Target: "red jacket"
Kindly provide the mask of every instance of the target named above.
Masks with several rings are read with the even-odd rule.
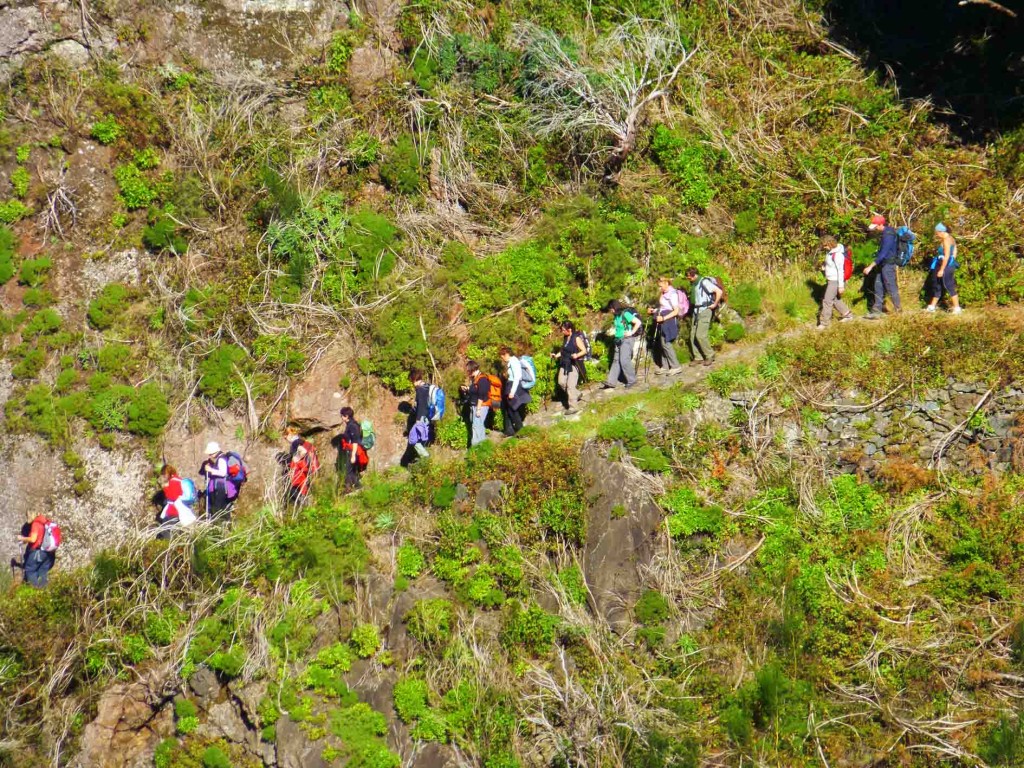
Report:
[[[310,467],[308,458],[308,454],[301,457],[297,456],[293,457],[290,463],[291,479],[291,486],[298,489],[304,496],[308,491],[310,479],[309,471]]]
[[[174,502],[181,498],[183,494],[182,481],[181,477],[177,475],[172,475],[163,486],[163,490],[165,497],[168,502]]]

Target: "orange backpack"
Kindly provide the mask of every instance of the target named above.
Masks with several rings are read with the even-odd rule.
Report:
[[[488,374],[483,374],[488,381],[490,386],[489,393],[489,400],[484,404],[490,407],[501,404],[502,396],[502,382],[496,375]]]

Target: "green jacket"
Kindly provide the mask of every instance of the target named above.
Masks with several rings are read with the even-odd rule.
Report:
[[[624,311],[614,317],[614,335],[615,339],[620,340],[626,336],[628,331],[631,333],[634,320],[636,316],[632,313],[628,311]]]

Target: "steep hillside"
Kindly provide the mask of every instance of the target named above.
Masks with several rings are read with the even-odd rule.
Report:
[[[105,766],[532,765],[849,765],[1016,764],[1021,756],[1019,566],[1022,457],[1020,299],[1024,297],[1024,153],[1011,110],[969,131],[882,77],[888,53],[873,34],[850,34],[851,4],[814,2],[636,3],[533,0],[188,3],[58,2],[43,7],[19,1],[0,6],[0,404],[0,527],[13,533],[31,511],[59,517],[67,539],[51,587],[40,593],[5,583],[0,602],[0,764]],[[619,397],[590,395],[580,418],[557,417],[550,360],[561,319],[596,332],[610,298],[646,304],[661,273],[679,279],[688,266],[723,277],[731,310],[712,329],[719,365]],[[820,236],[831,233],[851,246],[859,268],[875,253],[864,226],[873,212],[914,228],[927,255],[935,222],[949,224],[959,242],[962,318],[905,316],[811,330],[822,290]],[[424,367],[454,395],[469,357],[491,368],[503,343],[532,349],[540,368],[532,435],[465,453],[465,426],[450,413],[430,462],[399,470],[409,367]],[[156,468],[168,461],[193,474],[210,439],[245,452],[254,472],[233,526],[152,542]],[[330,445],[343,404],[374,421],[379,438],[366,490],[337,497]],[[291,423],[317,441],[325,460],[313,504],[299,513],[281,504],[280,433]],[[916,311],[924,276],[921,257],[900,274],[906,309]],[[870,286],[857,279],[845,298],[862,315]],[[864,46],[866,65],[837,39]],[[1015,105],[1012,76],[997,91]],[[12,535],[1,554],[20,555]]]

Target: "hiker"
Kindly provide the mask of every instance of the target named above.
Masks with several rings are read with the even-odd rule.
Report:
[[[499,357],[505,367],[505,374],[502,392],[503,433],[507,436],[513,436],[522,430],[526,406],[532,401],[532,397],[525,385],[525,379],[531,374],[524,372],[525,365],[520,358],[512,354],[512,350],[507,346],[502,346],[499,351]],[[532,378],[535,382],[536,377],[534,372]]]
[[[896,264],[899,248],[898,235],[894,228],[886,224],[886,219],[880,215],[873,215],[868,227],[869,233],[880,235],[880,245],[873,262],[864,268],[863,272],[865,276],[875,272],[873,292],[874,298],[870,312],[865,316],[869,319],[877,319],[883,316],[885,309],[885,297],[888,296],[892,302],[894,313],[901,312],[901,303],[897,281]]]
[[[18,540],[26,544],[26,549],[24,557],[24,580],[34,587],[39,588],[47,586],[49,573],[55,563],[55,554],[56,544],[52,545],[54,549],[47,551],[48,547],[44,546],[48,526],[53,525],[51,521],[43,514],[34,515],[30,514],[25,518],[29,526],[27,535],[19,535]],[[59,544],[59,533],[57,544]]]
[[[637,381],[633,361],[634,348],[636,339],[642,332],[643,324],[635,310],[625,307],[619,300],[612,300],[608,306],[608,311],[613,314],[613,326],[606,333],[614,339],[613,360],[602,389],[614,389],[617,385],[620,377],[625,379],[625,389],[631,389]]]
[[[467,371],[470,379],[470,383],[465,390],[468,406],[470,410],[471,429],[470,448],[483,442],[486,438],[485,422],[490,409],[493,404],[490,396],[491,384],[488,378],[481,372],[478,364],[471,359],[467,364]]]
[[[288,480],[288,487],[286,493],[286,501],[297,506],[301,505],[308,495],[312,481],[319,468],[319,462],[314,445],[303,437],[297,428],[289,425],[284,432],[284,439],[290,444],[287,454],[279,455],[279,461],[284,465]]]
[[[930,299],[929,303],[924,310],[928,312],[935,312],[939,301],[944,292],[952,305],[950,310],[950,314],[959,314],[963,312],[959,304],[958,290],[955,278],[955,271],[959,264],[957,260],[957,244],[947,226],[940,222],[935,227],[935,233],[938,244],[938,251],[930,262],[928,284]]]
[[[714,360],[715,352],[709,338],[711,323],[722,301],[724,292],[714,277],[700,277],[697,269],[690,266],[685,273],[692,286],[692,295],[691,300],[692,314],[690,332],[690,344],[692,360],[690,365],[694,366],[698,365],[711,366]]]
[[[195,485],[189,480],[184,480],[173,465],[165,464],[160,471],[164,500],[164,504],[158,516],[158,521],[165,527],[189,526],[195,522],[196,518],[190,506],[196,501]]]
[[[578,404],[583,397],[578,388],[580,382],[586,378],[585,361],[588,355],[588,350],[584,334],[576,330],[574,324],[569,321],[563,321],[560,327],[563,338],[563,342],[560,352],[552,352],[550,357],[559,359],[559,366],[557,376],[557,385],[564,391],[566,398],[565,407],[566,413],[571,414],[578,412]]]
[[[658,309],[648,308],[648,314],[653,314],[657,324],[655,334],[659,342],[660,365],[655,370],[655,375],[675,375],[682,372],[673,343],[678,336],[680,320],[687,313],[682,309],[680,292],[672,286],[670,277],[661,276],[658,281],[658,287],[660,292]]]
[[[364,436],[361,425],[355,418],[353,409],[347,405],[340,410],[344,428],[340,436],[339,462],[344,479],[344,487],[347,492],[361,487],[360,476],[368,464],[368,456],[362,444]]]
[[[201,466],[198,473],[206,479],[205,497],[207,517],[212,520],[230,522],[228,478],[228,461],[217,442],[212,441],[207,444],[205,452],[207,457]]]
[[[419,369],[412,369],[409,375],[410,381],[414,388],[414,404],[408,408],[408,416],[406,432],[408,440],[408,447],[400,465],[407,466],[420,458],[429,458],[427,447],[432,440],[432,424],[430,417],[431,388],[425,379],[423,371]]]
[[[845,289],[846,280],[852,275],[852,259],[843,245],[839,243],[835,237],[827,236],[821,240],[822,247],[828,249],[822,267],[827,283],[817,329],[824,330],[831,322],[833,311],[837,311],[840,315],[840,321],[845,322],[853,319],[853,313],[841,299]]]

